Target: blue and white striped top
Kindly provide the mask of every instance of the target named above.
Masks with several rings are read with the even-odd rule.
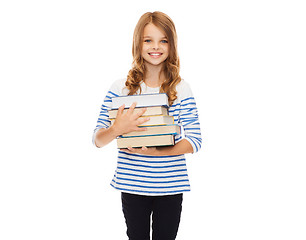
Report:
[[[117,167],[115,174],[111,182],[111,186],[120,191],[130,193],[142,195],[153,195],[151,196],[178,194],[183,192],[190,191],[190,186],[187,171],[185,155],[165,156],[152,156],[136,154],[131,154],[118,150]],[[177,98],[169,109],[169,115],[174,116],[174,123],[180,125],[182,130],[180,134],[175,136],[175,144],[184,138],[189,141],[193,148],[193,153],[200,151],[202,140],[200,126],[196,104],[194,97],[188,83],[183,80],[177,85]],[[128,94],[128,90],[125,85],[126,79],[121,79],[114,82],[105,97],[101,109],[95,130],[93,136],[93,144],[95,144],[95,136],[97,131],[101,128],[108,128],[111,124],[108,115],[108,110],[111,109],[112,97],[122,96]],[[142,94],[155,93],[159,93],[159,87],[155,88],[148,87],[143,81],[141,84]]]

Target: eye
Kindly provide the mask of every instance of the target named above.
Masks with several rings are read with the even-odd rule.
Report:
[[[146,40],[143,41],[146,42],[148,43],[152,41],[150,39],[146,39]]]
[[[163,40],[160,42],[164,43],[168,43],[168,41],[167,40]]]

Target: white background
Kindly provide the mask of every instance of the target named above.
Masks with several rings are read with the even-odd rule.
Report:
[[[131,51],[133,30],[140,16],[145,12],[158,10],[167,13],[176,24],[181,62],[181,76],[190,84],[197,102],[203,137],[202,150],[196,154],[187,156],[192,191],[185,194],[181,224],[177,239],[236,240],[306,239],[305,174],[306,147],[305,108],[306,25],[305,8],[300,1],[276,1],[268,0],[246,1],[227,1],[223,0],[205,1],[70,1],[66,0],[40,1],[6,1],[0,3],[0,73],[1,83],[0,92],[1,116],[0,135],[1,141],[0,190],[0,239],[64,240],[103,239],[121,240],[126,239],[124,218],[121,209],[120,193],[112,189],[109,184],[115,171],[117,150],[114,142],[102,149],[94,148],[90,141],[105,94],[113,81],[126,76],[132,61]]]

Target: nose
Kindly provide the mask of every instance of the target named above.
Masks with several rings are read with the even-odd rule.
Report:
[[[159,49],[159,43],[158,42],[154,42],[152,48],[153,46],[154,51],[155,50]]]

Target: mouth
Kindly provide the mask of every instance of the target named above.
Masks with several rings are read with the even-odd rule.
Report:
[[[158,52],[150,52],[152,53],[147,53],[152,57],[159,57],[163,54],[162,53]]]

